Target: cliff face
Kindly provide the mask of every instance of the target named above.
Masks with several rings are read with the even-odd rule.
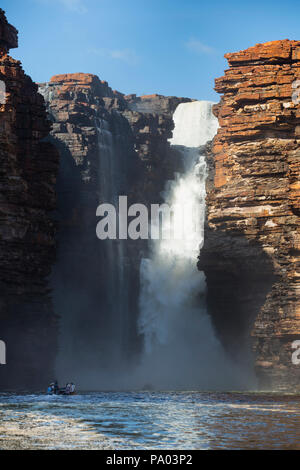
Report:
[[[135,203],[151,204],[162,201],[160,195],[167,179],[172,179],[181,166],[179,154],[171,149],[168,139],[172,134],[173,125],[172,114],[180,99],[157,96],[138,98],[134,95],[126,96],[112,89],[95,75],[78,73],[54,76],[49,83],[40,84],[40,91],[45,98],[50,118],[53,123],[51,137],[60,150],[61,162],[57,188],[59,202],[57,215],[60,222],[58,237],[58,259],[54,270],[53,281],[56,310],[62,318],[61,340],[64,345],[61,364],[82,378],[86,373],[98,369],[104,364],[112,370],[121,367],[122,362],[139,348],[137,326],[140,258],[146,254],[149,246],[146,240],[111,240],[100,241],[96,236],[96,227],[99,219],[96,215],[96,208],[102,202],[118,205],[118,195],[128,195],[128,205]],[[141,110],[139,102],[144,103]]]
[[[161,200],[157,191],[162,191],[166,179],[172,179],[175,171],[180,170],[181,164],[179,155],[171,149],[168,140],[172,135],[174,124],[172,118],[173,113],[180,102],[192,101],[188,98],[166,97],[159,95],[153,95],[138,97],[134,95],[126,95],[111,89],[105,81],[101,81],[96,75],[79,73],[54,76],[49,83],[39,84],[39,89],[48,104],[49,115],[53,122],[52,135],[59,147],[63,147],[69,151],[81,173],[81,179],[87,184],[93,186],[93,192],[98,183],[98,143],[97,128],[101,127],[99,119],[107,122],[109,129],[114,136],[114,148],[116,152],[116,140],[118,140],[119,151],[122,153],[123,163],[126,167],[126,171],[131,177],[134,186],[133,191],[138,191],[141,198],[140,202]]]
[[[18,47],[17,30],[7,22],[4,12],[0,9],[0,78],[3,92],[0,107],[0,267],[0,339],[6,342],[7,350],[7,365],[0,367],[0,388],[44,386],[53,372],[52,368],[56,349],[56,322],[49,296],[49,288],[47,280],[55,256],[54,225],[49,216],[49,212],[55,208],[55,180],[58,167],[58,152],[50,144],[42,141],[48,134],[50,129],[43,98],[37,93],[38,88],[24,72],[19,62],[8,56],[8,49]]]
[[[214,168],[214,184],[208,184],[207,204],[208,208],[205,246],[201,253],[199,267],[205,271],[207,279],[209,308],[218,332],[227,348],[235,357],[244,355],[251,334],[257,374],[262,386],[289,390],[299,388],[300,368],[292,363],[292,342],[300,338],[300,283],[299,279],[300,231],[299,223],[300,209],[300,108],[296,82],[300,77],[300,42],[284,40],[257,45],[241,52],[226,55],[230,67],[222,78],[216,79],[216,91],[222,94],[221,102],[215,106],[215,113],[219,120],[220,128],[214,141],[210,160]]]
[[[134,198],[136,203],[138,197],[139,201],[147,205],[162,202],[161,196],[161,192],[164,188],[166,181],[174,179],[174,173],[182,170],[181,156],[177,151],[170,147],[168,139],[172,137],[172,132],[174,127],[173,114],[177,106],[181,103],[192,101],[188,98],[168,97],[153,94],[137,97],[133,95],[124,96],[126,107],[122,113],[129,123],[132,130],[134,142],[134,150],[139,159],[138,179],[135,183],[135,193]]]

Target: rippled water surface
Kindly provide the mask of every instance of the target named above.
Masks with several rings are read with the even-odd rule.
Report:
[[[214,393],[192,392],[125,392],[85,393],[70,397],[61,396],[0,394],[0,449],[187,449],[300,449],[300,415],[299,396],[282,396],[275,394]]]

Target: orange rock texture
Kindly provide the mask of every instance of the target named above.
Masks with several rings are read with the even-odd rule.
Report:
[[[38,92],[38,87],[23,71],[20,62],[15,60],[8,55],[8,49],[18,47],[17,30],[7,22],[4,12],[0,8],[0,78],[2,89],[0,108],[0,326],[0,338],[7,344],[7,365],[0,367],[0,388],[33,388],[45,386],[52,375],[56,348],[57,324],[49,294],[49,276],[55,255],[55,226],[50,217],[50,212],[55,208],[56,202],[55,186],[59,156],[55,148],[49,143],[44,141],[50,130],[43,98]]]
[[[230,66],[223,77],[216,79],[216,91],[222,95],[220,103],[213,108],[221,126],[213,143],[211,161],[214,172],[214,182],[208,185],[207,240],[198,266],[206,271],[208,287],[208,300],[217,329],[227,348],[236,354],[242,350],[251,334],[257,375],[262,387],[290,390],[300,388],[300,366],[292,363],[292,343],[300,338],[300,121],[300,41],[281,40],[257,45],[241,52],[225,54]]]
[[[85,354],[89,354],[88,358],[89,368],[98,374],[99,362],[104,360],[109,362],[111,368],[120,369],[120,358],[136,354],[141,346],[141,339],[137,327],[141,257],[146,257],[149,247],[147,240],[124,240],[108,245],[97,238],[95,229],[99,220],[95,212],[100,202],[117,203],[119,195],[128,195],[128,205],[138,202],[148,205],[162,202],[162,193],[166,180],[174,178],[174,172],[183,168],[179,152],[172,149],[168,140],[172,135],[173,123],[172,114],[179,103],[190,99],[156,95],[144,97],[125,95],[110,88],[106,82],[91,74],[76,73],[56,75],[47,83],[40,84],[39,89],[47,104],[49,116],[53,123],[51,135],[60,152],[60,168],[57,185],[59,226],[57,260],[53,273],[55,307],[62,317],[62,325],[72,324],[72,329],[65,329],[63,333],[69,344],[68,351],[63,357],[64,367],[69,363],[71,370],[76,361],[79,370],[85,369]],[[122,338],[122,343],[115,344],[115,338]],[[88,299],[83,302],[76,299]],[[79,339],[82,346],[78,348]]]

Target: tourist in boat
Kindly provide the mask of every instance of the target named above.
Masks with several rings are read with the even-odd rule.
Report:
[[[67,395],[71,395],[75,393],[75,388],[76,388],[74,383],[67,383],[65,390],[65,394]]]
[[[75,392],[76,388],[74,383],[67,383],[65,387],[60,388],[57,381],[56,381],[54,382],[53,382],[48,386],[47,391],[48,394],[65,395],[71,395],[75,394]]]
[[[58,394],[60,389],[59,388],[58,381],[56,380],[54,384],[53,391],[54,394]]]
[[[51,383],[50,384],[47,389],[47,392],[50,394],[58,394],[60,390],[58,384],[58,382],[56,381]]]

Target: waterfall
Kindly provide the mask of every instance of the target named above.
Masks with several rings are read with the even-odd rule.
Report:
[[[60,200],[61,211],[65,210],[67,219],[71,210],[80,208],[80,226],[69,228],[68,224],[62,226],[60,233],[58,261],[53,277],[54,300],[56,309],[61,315],[61,323],[59,343],[59,352],[56,369],[58,380],[63,381],[70,376],[73,381],[91,389],[117,387],[121,368],[125,369],[130,340],[128,329],[128,286],[129,282],[126,240],[104,240],[100,242],[96,236],[95,228],[97,219],[94,215],[97,207],[101,203],[111,203],[116,207],[120,191],[127,190],[127,175],[123,168],[123,144],[120,140],[117,126],[119,117],[108,115],[101,117],[95,112],[91,137],[93,141],[89,143],[90,153],[86,161],[86,168],[79,171],[75,164],[70,166],[67,152],[63,154],[60,181],[64,188],[68,184],[69,199],[64,210],[65,197]]]
[[[102,256],[105,267],[105,289],[106,307],[103,313],[105,317],[106,329],[104,337],[101,337],[101,343],[103,354],[111,368],[118,362],[120,354],[120,346],[122,342],[122,332],[121,323],[122,319],[121,310],[122,286],[123,274],[123,258],[119,243],[114,240],[107,239],[103,243],[102,250],[103,248]],[[103,119],[96,119],[96,124],[99,152],[99,184],[98,188],[99,194],[99,203],[112,203],[115,207],[118,197],[118,166],[115,160],[114,142],[109,123]]]
[[[144,338],[144,350],[141,368],[144,372],[144,382],[155,387],[183,388],[194,387],[217,388],[225,383],[232,374],[232,368],[226,358],[219,341],[215,337],[213,328],[205,307],[205,277],[203,272],[199,272],[196,265],[199,249],[203,246],[205,210],[205,193],[206,167],[205,158],[201,153],[201,146],[213,138],[217,130],[218,124],[212,113],[212,103],[204,101],[179,104],[174,114],[175,128],[170,142],[180,150],[184,159],[184,173],[167,183],[163,196],[165,203],[170,205],[191,203],[200,209],[197,216],[200,222],[197,236],[178,239],[152,241],[151,258],[142,260],[140,273],[141,281],[139,330]],[[169,230],[169,220],[162,221],[162,233]],[[193,212],[185,223],[190,228],[193,224]]]
[[[110,368],[109,375],[113,377],[114,371],[119,371],[123,367],[126,360],[128,336],[127,326],[128,322],[128,278],[125,264],[126,254],[126,240],[113,240],[107,239],[102,242],[102,262],[104,266],[106,279],[105,286],[106,308],[104,312],[102,310],[101,315],[105,317],[105,325],[104,336],[102,333],[100,343],[103,353],[104,369]],[[99,153],[99,203],[110,203],[117,207],[119,193],[124,185],[124,177],[121,173],[119,158],[115,143],[115,137],[111,131],[109,122],[103,119],[96,119],[96,125]],[[104,377],[108,371],[104,371]]]

